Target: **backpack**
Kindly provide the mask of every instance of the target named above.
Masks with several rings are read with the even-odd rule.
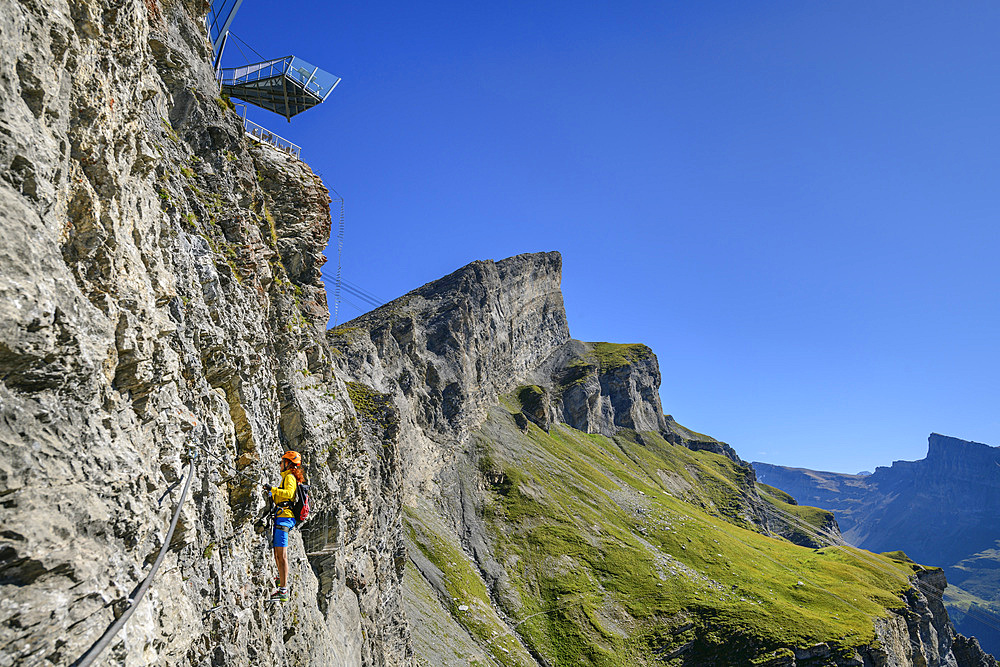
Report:
[[[304,482],[296,484],[296,489],[292,500],[276,503],[275,507],[291,511],[296,521],[296,525],[306,521],[310,514],[310,499],[309,495],[310,485]]]
[[[310,509],[309,484],[301,483],[296,486],[295,495],[289,508],[292,512],[298,524],[299,523],[306,521],[310,513]]]

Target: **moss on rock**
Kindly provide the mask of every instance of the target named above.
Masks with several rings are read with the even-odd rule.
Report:
[[[358,415],[364,420],[377,425],[391,437],[398,428],[399,422],[397,412],[391,403],[389,395],[381,393],[362,383],[356,382],[347,382],[348,395]]]

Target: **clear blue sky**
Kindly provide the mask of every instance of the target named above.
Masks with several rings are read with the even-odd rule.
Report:
[[[288,122],[262,110],[250,116],[303,147],[303,158],[347,200],[343,276],[387,301],[476,259],[499,259],[522,252],[560,250],[564,259],[563,288],[572,334],[580,340],[647,343],[660,358],[664,410],[683,424],[731,443],[744,459],[847,472],[923,457],[930,431],[1000,446],[1000,318],[998,314],[1000,227],[1000,5],[992,2],[445,2],[268,3],[245,0],[232,30],[270,58],[292,53],[344,78],[326,103]],[[340,321],[360,313],[345,303]]]

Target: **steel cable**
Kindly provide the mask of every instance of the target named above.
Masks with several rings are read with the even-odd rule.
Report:
[[[129,606],[84,655],[73,663],[73,667],[86,667],[92,664],[107,647],[122,628],[137,608],[143,597],[149,588],[165,556],[168,549],[193,477],[195,457],[193,456],[189,462],[186,480],[178,503],[173,515],[169,528],[157,557],[149,573],[132,596],[128,600]]]

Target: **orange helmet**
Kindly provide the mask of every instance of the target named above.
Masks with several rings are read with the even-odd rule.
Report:
[[[288,451],[283,455],[282,460],[287,460],[295,466],[297,467],[301,465],[301,458],[299,453],[294,451]]]

